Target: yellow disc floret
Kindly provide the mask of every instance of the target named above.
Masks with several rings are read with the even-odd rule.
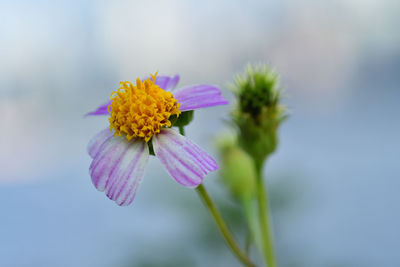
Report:
[[[109,119],[110,125],[110,130],[115,129],[115,135],[121,136],[121,134],[125,134],[128,140],[135,138],[143,138],[147,143],[153,135],[159,133],[162,127],[171,127],[171,122],[169,119],[171,115],[179,116],[180,112],[179,108],[179,104],[170,92],[165,91],[154,83],[157,73],[149,78],[142,82],[138,77],[135,86],[130,82],[120,82],[120,88],[116,91],[112,93],[110,98],[112,102],[108,109],[111,114]]]

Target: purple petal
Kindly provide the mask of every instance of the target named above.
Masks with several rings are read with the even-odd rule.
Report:
[[[94,136],[90,141],[87,147],[87,150],[90,156],[93,158],[96,156],[104,142],[110,138],[114,135],[114,132],[112,131],[108,128],[106,128]]]
[[[202,183],[204,176],[210,172],[218,169],[218,166],[214,159],[189,139],[179,134],[175,131],[171,129],[162,129],[160,133],[153,136],[153,147],[155,153],[172,177],[180,184],[187,187],[194,187]]]
[[[140,140],[134,140],[128,141],[123,137],[113,137],[108,139],[102,144],[93,160],[89,170],[91,175],[92,181],[96,188],[100,191],[104,191],[108,197],[119,205],[123,206],[131,204],[135,196],[137,190],[144,176],[144,171],[149,155],[148,144]]]
[[[172,77],[166,76],[157,76],[155,82],[155,84],[166,91],[168,91],[172,90],[176,86],[179,81],[179,75],[176,75]]]
[[[85,116],[100,115],[107,115],[109,114],[108,110],[108,106],[111,105],[111,100],[109,100],[109,101],[98,107],[95,111],[87,113]]]
[[[173,92],[174,96],[180,104],[179,110],[183,111],[192,110],[202,108],[214,106],[219,105],[224,105],[229,103],[221,96],[221,92],[219,88],[215,86],[210,85],[206,85],[200,84],[202,85],[194,85],[187,87],[179,89]]]

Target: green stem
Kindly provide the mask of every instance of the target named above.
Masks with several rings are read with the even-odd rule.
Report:
[[[264,186],[264,181],[262,175],[262,164],[256,164],[257,176],[257,198],[259,210],[259,214],[260,228],[262,236],[263,246],[262,246],[264,253],[265,260],[268,266],[269,267],[277,267],[277,262],[276,258],[272,232],[272,223],[271,223],[268,199],[267,192]]]
[[[246,254],[242,251],[230,232],[224,220],[214,204],[204,186],[201,183],[196,189],[198,194],[212,215],[216,223],[227,243],[237,258],[246,266],[251,267],[256,267],[249,259]],[[184,127],[179,125],[179,131],[181,135],[185,135]]]
[[[199,195],[202,199],[214,218],[221,232],[232,251],[241,262],[246,266],[255,266],[248,258],[246,254],[242,251],[234,239],[228,228],[221,215],[212,201],[204,186],[201,183],[196,189]]]

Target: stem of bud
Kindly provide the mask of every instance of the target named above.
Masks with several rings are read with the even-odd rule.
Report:
[[[260,228],[262,236],[262,246],[265,260],[268,266],[269,267],[277,267],[277,262],[276,258],[273,238],[272,229],[272,223],[270,218],[270,214],[268,198],[267,191],[265,190],[263,177],[262,174],[262,163],[260,164],[256,164],[257,176],[257,198],[259,210],[259,220]]]

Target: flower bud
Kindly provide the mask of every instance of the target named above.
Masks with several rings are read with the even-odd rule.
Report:
[[[250,65],[244,75],[238,75],[232,88],[238,100],[237,107],[232,114],[233,120],[236,124],[240,132],[238,139],[239,145],[260,165],[268,155],[274,152],[278,144],[277,129],[286,116],[286,111],[284,107],[279,104],[281,92],[278,86],[278,78],[275,72],[264,65],[260,65],[253,67]]]
[[[233,138],[226,137],[219,140],[218,145],[222,164],[221,169],[221,173],[222,181],[229,189],[232,192],[233,196],[241,200],[249,199],[253,197],[255,193],[256,174],[253,161],[251,157],[236,144],[236,140],[233,140]]]

